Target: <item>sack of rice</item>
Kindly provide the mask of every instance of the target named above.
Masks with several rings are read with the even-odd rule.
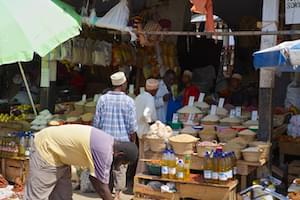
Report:
[[[219,116],[215,115],[208,115],[206,116],[201,120],[203,124],[207,124],[207,125],[211,124],[213,125],[218,123],[220,119]]]

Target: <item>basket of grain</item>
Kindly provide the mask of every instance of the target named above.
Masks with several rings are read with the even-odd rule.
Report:
[[[208,115],[206,116],[201,120],[202,124],[207,125],[214,125],[218,124],[220,119],[219,116],[215,115]]]
[[[223,129],[223,130],[217,133],[218,138],[220,142],[225,143],[236,137],[236,136],[238,132],[236,130],[229,128],[225,129]]]
[[[244,121],[243,126],[247,127],[254,126],[258,126],[259,124],[258,120],[249,120],[245,122]]]
[[[192,154],[193,152],[193,148],[195,144],[199,139],[193,136],[186,134],[178,134],[180,135],[173,136],[169,138],[169,142],[172,146],[175,153],[181,155]]]
[[[212,141],[216,139],[216,133],[215,126],[205,125],[203,131],[202,129],[199,133],[199,135],[202,141]]]
[[[251,147],[257,147],[261,149],[262,149],[261,159],[269,160],[267,159],[269,159],[269,155],[271,146],[271,143],[260,141],[255,141],[253,142],[252,142],[248,145]]]
[[[243,149],[242,152],[243,157],[245,161],[252,162],[259,162],[261,158],[261,156],[263,152],[263,150],[261,148],[257,147],[248,147],[250,148]]]
[[[92,101],[87,103],[84,105],[84,111],[87,113],[95,113],[96,109],[96,102]]]
[[[198,131],[196,130],[191,126],[187,126],[181,130],[180,133],[183,134],[188,134],[194,136],[194,137],[198,137]]]
[[[227,117],[225,118],[224,118],[220,120],[220,124],[224,126],[237,126],[241,124],[241,119],[236,117]]]
[[[75,111],[83,113],[84,111],[84,107],[86,102],[84,101],[79,101],[74,103]]]
[[[190,115],[193,115],[193,117],[192,121],[195,123],[199,123],[199,122],[203,116],[202,111],[196,107],[194,106],[184,106],[184,107],[180,109],[177,111],[178,115],[179,121],[183,123],[187,123],[189,121]]]
[[[213,140],[215,141],[210,142],[210,141],[199,142],[196,147],[197,151],[197,155],[200,157],[204,157],[206,152],[208,152],[215,151],[218,146],[219,146],[217,142],[218,141]]]
[[[224,109],[226,108],[221,107],[217,107],[216,113],[220,118],[224,118],[228,116],[228,110]]]
[[[228,152],[232,151],[234,152],[237,159],[240,159],[241,157],[241,150],[245,148],[247,146],[247,142],[242,138],[241,137],[237,137],[229,141],[224,145],[223,150]]]
[[[249,143],[254,141],[256,136],[256,133],[255,132],[248,129],[241,131],[238,133],[239,136],[243,138]]]
[[[154,152],[162,152],[166,147],[165,139],[152,136],[146,136],[146,140],[148,141],[150,148],[151,151]]]
[[[210,105],[205,102],[195,102],[194,105],[195,107],[199,108],[202,112],[207,113],[209,111]]]

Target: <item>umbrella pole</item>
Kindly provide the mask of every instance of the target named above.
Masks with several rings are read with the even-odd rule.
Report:
[[[34,102],[33,101],[33,100],[28,84],[23,68],[20,62],[18,62],[19,68],[24,82],[27,93],[30,100],[31,105],[33,109],[35,116],[37,116],[37,113]]]

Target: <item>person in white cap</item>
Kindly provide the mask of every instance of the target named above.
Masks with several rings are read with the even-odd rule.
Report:
[[[135,99],[136,112],[137,116],[137,123],[138,125],[137,134],[139,141],[143,138],[143,135],[147,134],[149,130],[150,126],[150,124],[156,121],[157,119],[154,97],[156,95],[159,85],[159,81],[155,79],[147,79],[146,81],[145,90],[144,92],[139,94]],[[131,165],[128,166],[127,177],[127,190],[124,192],[127,194],[133,194],[133,179],[136,171],[137,165],[137,161],[135,164]],[[144,151],[144,147],[140,146],[139,151]],[[140,141],[139,144],[143,144]]]
[[[125,94],[127,87],[127,80],[125,74],[122,72],[118,72],[111,75],[111,81],[113,86],[113,90],[108,92],[100,97],[97,103],[93,126],[100,129],[109,134],[113,136],[116,141],[126,142],[130,141],[135,143],[136,131],[137,131],[136,112],[134,101],[132,98]],[[125,189],[126,179],[126,175],[127,165],[123,165],[117,170],[112,170],[112,176],[110,180],[111,190],[113,185],[116,191],[115,195],[115,199],[120,199],[120,192]]]
[[[163,79],[159,81],[159,87],[157,92],[155,96],[155,102],[157,117],[161,122],[166,123],[167,109],[168,102],[172,97],[172,93],[171,86],[175,83],[176,75],[174,71],[172,70],[167,70],[164,75]]]

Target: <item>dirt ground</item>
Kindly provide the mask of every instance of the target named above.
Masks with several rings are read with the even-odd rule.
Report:
[[[73,200],[94,200],[99,199],[99,196],[97,194],[93,193],[85,193],[81,194],[79,191],[75,191],[74,193],[73,191]],[[121,200],[131,200],[133,196],[127,195],[122,194],[121,196]]]

